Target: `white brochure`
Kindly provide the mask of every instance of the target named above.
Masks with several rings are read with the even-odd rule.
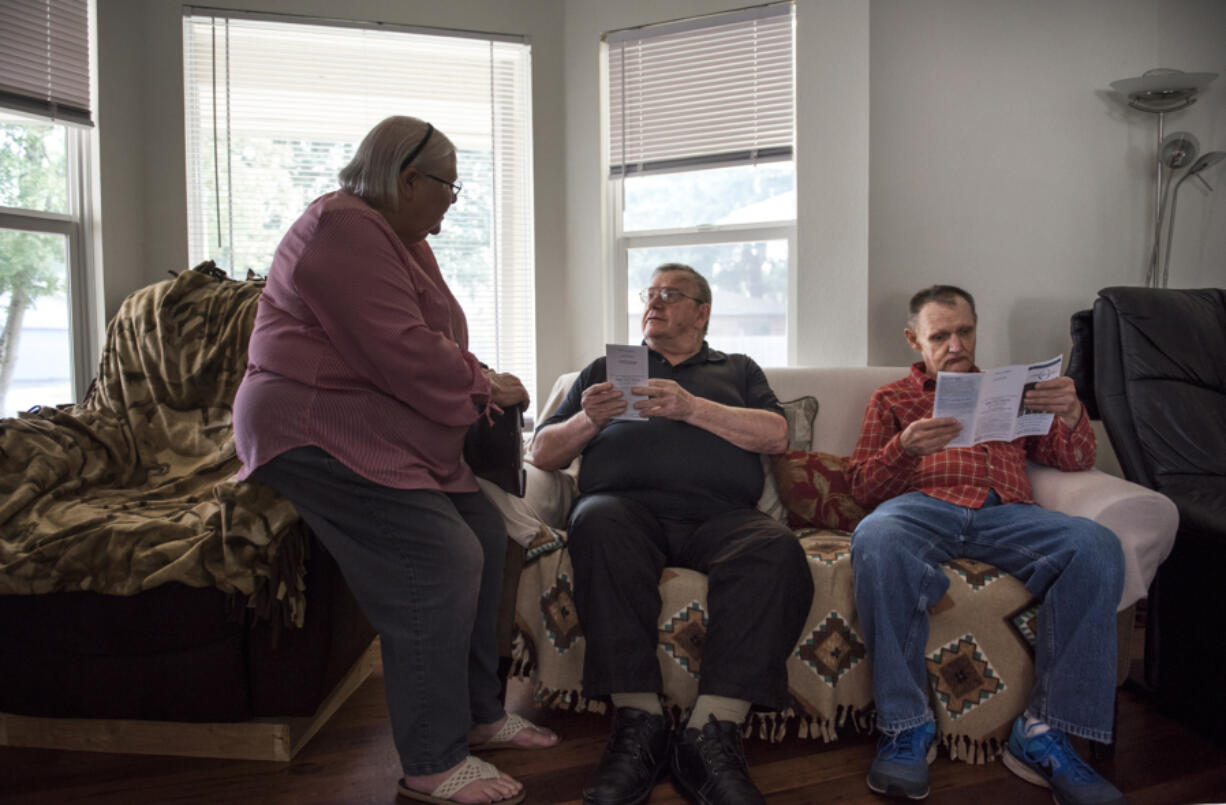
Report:
[[[1024,393],[1036,383],[1059,376],[1063,356],[1059,355],[1039,364],[1006,366],[979,373],[938,372],[933,413],[934,418],[953,417],[961,423],[963,429],[956,438],[948,443],[947,447],[966,447],[988,441],[1011,441],[1019,437],[1046,434],[1050,430],[1055,414],[1027,410],[1022,402]]]
[[[613,419],[643,422],[647,420],[632,406],[636,402],[647,398],[642,395],[633,395],[630,388],[646,386],[648,382],[648,348],[644,345],[632,345],[606,344],[606,363],[607,379],[617,389],[622,391],[628,407],[622,414],[617,415]]]

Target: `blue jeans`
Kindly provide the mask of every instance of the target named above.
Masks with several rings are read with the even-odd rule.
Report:
[[[299,447],[280,454],[251,475],[287,497],[337,562],[363,612],[380,636],[387,701],[394,740],[406,776],[439,773],[461,762],[469,753],[465,732],[475,723],[490,724],[503,717],[496,634],[507,538],[502,518],[483,494],[398,489],[379,485],[357,474],[318,447]]]
[[[1122,592],[1124,559],[1117,537],[1109,530],[1088,519],[1071,517],[1030,504],[1002,504],[993,491],[980,510],[947,503],[914,491],[883,503],[861,522],[853,534],[852,555],[858,616],[872,663],[878,729],[893,734],[934,720],[929,704],[925,654],[928,635],[928,608],[939,601],[950,584],[939,563],[961,557],[990,563],[1020,580],[1030,593],[1041,600],[1035,656],[1036,681],[1026,711],[1067,733],[1102,742],[1111,742],[1116,668],[1116,609]]]

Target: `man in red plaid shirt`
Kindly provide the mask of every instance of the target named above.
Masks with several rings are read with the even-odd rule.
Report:
[[[1032,503],[1026,459],[1069,471],[1089,469],[1095,458],[1095,436],[1068,376],[1037,383],[1024,397],[1025,408],[1056,414],[1049,434],[959,448],[946,447],[962,430],[956,419],[932,417],[937,372],[978,372],[974,362],[977,321],[973,297],[961,288],[937,284],[913,296],[905,337],[922,358],[904,378],[879,388],[870,400],[851,464],[852,493],[863,506],[877,506],[853,534],[852,555],[858,616],[873,664],[879,747],[867,781],[873,792],[922,800],[928,793],[928,765],[935,756],[935,721],[928,703],[925,657],[929,607],[941,599],[949,583],[939,564],[959,556],[990,563],[1018,578],[1042,602],[1035,648],[1036,683],[1025,713],[1015,721],[1005,755],[1006,766],[1027,781],[1050,787],[1061,805],[1124,803],[1122,794],[1079,758],[1068,742],[1069,733],[1101,742],[1111,742],[1116,659],[1115,615],[1123,584],[1123,556],[1116,535],[1092,521],[1048,511]]]

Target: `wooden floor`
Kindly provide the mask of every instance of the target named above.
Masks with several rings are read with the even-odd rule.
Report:
[[[388,728],[380,667],[376,670],[292,763],[255,762],[0,748],[0,803],[78,803],[128,805],[139,803],[394,803],[398,763]],[[1120,692],[1119,745],[1114,759],[1095,765],[1125,791],[1132,805],[1226,802],[1226,749],[1209,743],[1154,711],[1143,696],[1126,688]],[[885,803],[868,791],[863,780],[875,749],[870,737],[854,737],[829,745],[792,738],[781,744],[747,743],[752,774],[772,805],[811,803]],[[604,716],[553,711],[540,719],[562,734],[564,743],[548,751],[498,751],[486,757],[527,784],[529,803],[576,803],[584,780],[603,750],[608,727]],[[931,769],[932,793],[928,803],[1048,805],[1049,793],[1015,778],[1000,762],[976,767],[940,757]],[[684,802],[667,781],[657,786],[650,801],[655,805]]]

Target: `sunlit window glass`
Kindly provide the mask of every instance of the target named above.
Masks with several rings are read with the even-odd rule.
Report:
[[[788,161],[669,173],[654,173],[627,177],[624,182],[623,230],[627,232],[712,225],[769,223],[793,220],[795,216],[794,166]]]
[[[33,122],[0,112],[0,207],[4,207],[65,214],[69,212],[68,201],[67,135],[64,127],[56,124]]]
[[[61,235],[0,229],[0,375],[0,416],[12,416],[35,405],[56,404],[73,401],[70,372],[72,364],[69,313],[67,298],[67,238]]]
[[[628,329],[632,341],[637,342],[644,304],[638,298],[639,291],[650,284],[652,271],[664,262],[680,262],[691,266],[707,278],[712,290],[713,302],[707,340],[713,348],[726,352],[738,352],[750,355],[762,366],[786,365],[787,359],[786,336],[788,243],[785,239],[767,241],[630,249],[627,256],[630,293],[627,301]]]

